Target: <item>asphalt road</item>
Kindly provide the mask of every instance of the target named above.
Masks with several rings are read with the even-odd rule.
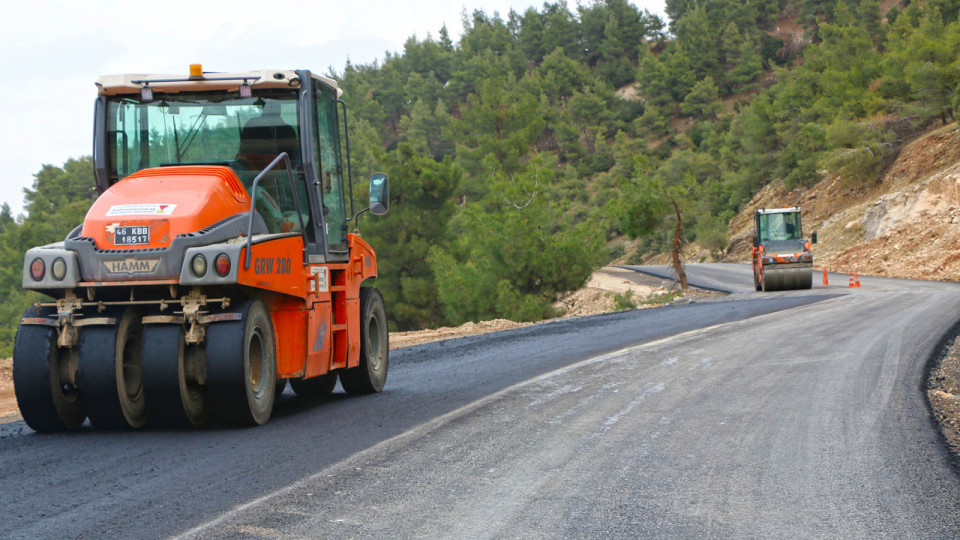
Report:
[[[19,422],[0,427],[0,537],[413,537],[715,537],[960,538],[960,483],[928,412],[922,390],[925,364],[960,313],[960,286],[861,277],[861,289],[847,289],[845,276],[830,277],[834,286],[806,291],[754,293],[748,268],[734,265],[690,265],[691,283],[739,292],[718,300],[569,320],[393,351],[387,389],[379,395],[353,398],[338,394],[323,404],[306,404],[286,394],[270,424],[256,429],[103,433],[90,430],[64,435],[36,435]]]

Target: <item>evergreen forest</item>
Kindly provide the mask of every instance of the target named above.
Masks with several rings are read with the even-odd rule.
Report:
[[[762,186],[779,181],[789,188],[811,186],[828,173],[842,174],[848,187],[872,183],[909,140],[933,125],[952,122],[960,109],[960,0],[901,1],[843,0],[666,0],[666,21],[623,0],[598,0],[573,6],[563,1],[508,14],[464,13],[464,32],[455,43],[444,27],[434,35],[409,37],[402,50],[371,64],[353,65],[327,73],[340,82],[350,113],[349,125],[355,193],[362,205],[370,173],[384,171],[390,176],[391,213],[378,218],[364,214],[357,225],[377,252],[381,270],[377,285],[385,297],[392,330],[408,330],[497,318],[532,322],[555,314],[551,306],[560,294],[581,287],[596,268],[623,254],[622,238],[639,239],[637,258],[670,250],[680,215],[684,242],[695,242],[721,256],[727,245],[727,222]],[[38,296],[20,289],[23,255],[27,248],[60,240],[81,221],[95,195],[91,159],[83,158],[41,168],[26,195],[25,214],[14,217],[6,204],[0,214],[0,355],[9,356],[19,316]]]

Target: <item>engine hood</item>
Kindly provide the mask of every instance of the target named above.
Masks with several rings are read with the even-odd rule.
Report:
[[[180,166],[144,169],[115,183],[96,200],[86,215],[80,235],[93,239],[100,250],[166,248],[179,235],[197,232],[238,213],[249,211],[251,198],[231,168],[220,166]]]

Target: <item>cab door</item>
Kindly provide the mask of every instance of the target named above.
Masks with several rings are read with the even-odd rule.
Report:
[[[340,147],[340,131],[335,90],[319,83],[314,93],[316,121],[315,126],[315,141],[319,158],[319,168],[316,185],[324,217],[324,233],[327,249],[327,261],[345,261],[348,257],[346,201]]]
[[[347,215],[343,168],[341,164],[339,122],[337,111],[336,90],[306,76],[312,86],[305,97],[308,101],[310,136],[305,143],[311,159],[308,173],[311,204],[318,210],[314,220],[316,236],[313,248],[317,251],[309,259],[309,289],[312,293],[308,299],[309,316],[307,342],[307,355],[304,376],[311,377],[324,374],[330,370],[346,366],[346,313],[348,300],[341,284],[335,282],[337,273],[328,264],[346,262],[350,256],[347,235]]]

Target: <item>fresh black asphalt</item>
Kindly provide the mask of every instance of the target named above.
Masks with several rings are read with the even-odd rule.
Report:
[[[0,426],[0,501],[7,517],[0,521],[0,537],[163,537],[186,532],[196,536],[303,537],[591,537],[700,536],[955,537],[960,535],[960,485],[926,411],[921,390],[924,364],[960,309],[960,289],[948,285],[887,282],[853,291],[836,287],[791,293],[755,294],[744,267],[706,265],[704,277],[745,291],[720,299],[560,321],[392,351],[387,389],[379,395],[350,398],[339,392],[323,403],[305,403],[287,392],[269,424],[258,428],[103,433],[88,429],[69,434],[36,435],[21,422]]]

